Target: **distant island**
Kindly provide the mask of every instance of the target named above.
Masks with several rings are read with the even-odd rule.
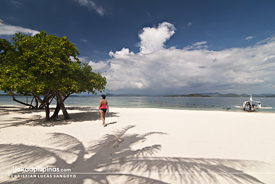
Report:
[[[212,97],[208,95],[196,94],[189,94],[187,95],[166,95],[163,97]]]
[[[225,94],[215,93],[194,93],[196,94],[180,95],[166,95],[163,97],[250,97],[250,95],[246,94],[242,94],[240,95],[232,93]],[[275,94],[253,94],[254,97],[275,97]]]

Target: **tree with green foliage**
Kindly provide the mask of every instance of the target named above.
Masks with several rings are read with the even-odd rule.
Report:
[[[60,109],[62,109],[65,119],[69,119],[70,117],[65,108],[64,101],[73,93],[90,92],[94,94],[98,91],[102,92],[105,88],[106,82],[106,78],[101,76],[101,74],[92,72],[92,68],[87,64],[82,64],[77,57],[80,54],[75,45],[65,37],[59,37],[48,34],[44,31],[33,36],[23,35],[17,32],[13,38],[13,45],[4,39],[0,39],[0,89],[7,93],[11,94],[14,100],[22,104],[35,108],[32,104],[26,104],[15,99],[14,93],[27,94],[31,93],[36,101],[40,103],[40,107],[45,107],[46,115],[46,120],[50,120],[56,118]],[[56,99],[57,103],[54,114],[50,119],[49,105],[53,99]],[[39,97],[43,94],[43,98]]]

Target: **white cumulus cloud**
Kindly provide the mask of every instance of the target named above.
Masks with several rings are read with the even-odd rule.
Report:
[[[0,35],[14,35],[14,34],[19,32],[25,34],[29,34],[34,35],[40,32],[35,30],[34,30],[18,26],[9,25],[3,24],[5,23],[0,23]]]
[[[271,37],[246,48],[233,48],[217,51],[209,50],[206,41],[197,42],[187,47],[180,49],[174,47],[166,48],[164,44],[175,32],[174,26],[169,23],[165,22],[156,27],[150,28],[146,28],[139,34],[141,39],[140,46],[140,53],[135,54],[125,47],[121,51],[111,52],[109,54],[112,58],[106,61],[94,62],[89,63],[93,68],[93,70],[100,71],[107,80],[107,84],[106,89],[112,91],[119,91],[123,93],[130,91],[134,93],[144,92],[145,91],[153,94],[172,93],[178,93],[180,94],[198,92],[222,92],[227,93],[231,92],[238,93],[253,93],[272,92],[275,88],[275,77],[274,73],[275,67],[275,37]]]
[[[116,51],[115,53],[111,51],[109,52],[109,56],[113,57],[117,59],[127,59],[134,55],[134,54],[133,52],[129,52],[131,51],[127,48],[122,48],[122,50],[120,51]]]
[[[96,62],[90,61],[89,64],[92,68],[93,73],[94,72],[98,72],[102,73],[107,71],[109,68],[109,63],[105,61]]]
[[[153,52],[163,48],[164,47],[164,43],[174,34],[176,29],[175,28],[173,24],[166,22],[164,22],[160,24],[159,23],[158,27],[152,27],[154,28],[147,27],[143,28],[142,32],[139,34],[140,42],[140,52],[141,54],[145,54]]]
[[[135,90],[141,89],[154,91],[159,93],[162,91],[167,91],[171,92],[180,91],[180,93],[213,91],[228,92],[252,92],[273,91],[275,86],[275,77],[274,73],[275,67],[275,52],[273,48],[275,47],[275,41],[271,41],[265,44],[257,44],[252,47],[227,49],[219,51],[213,51],[205,49],[195,50],[181,49],[171,48],[167,49],[163,48],[151,53],[144,55],[134,55],[127,59],[118,59],[116,58],[108,60],[110,66],[106,71],[102,73],[107,79],[107,89],[112,90],[117,90],[121,89],[126,90],[130,89]]]

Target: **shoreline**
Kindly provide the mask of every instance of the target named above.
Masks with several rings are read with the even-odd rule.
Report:
[[[275,149],[275,126],[274,122],[275,114],[269,113],[239,113],[227,111],[205,111],[147,108],[118,108],[112,107],[106,117],[107,127],[103,127],[96,106],[68,106],[68,111],[72,119],[63,121],[61,111],[59,120],[55,122],[45,122],[45,111],[32,111],[21,106],[10,106],[5,109],[8,113],[4,114],[0,113],[0,150],[2,154],[0,158],[3,162],[1,173],[6,172],[14,166],[35,167],[52,166],[58,168],[71,168],[73,172],[99,172],[99,175],[84,175],[77,175],[77,179],[60,180],[56,181],[52,178],[42,180],[46,183],[74,183],[86,180],[96,183],[93,178],[100,178],[104,172],[135,173],[141,182],[144,178],[149,182],[154,180],[171,183],[178,183],[183,180],[192,181],[196,183],[234,183],[235,179],[242,182],[259,183],[257,182],[271,183],[275,181],[275,161],[274,157]],[[127,176],[105,174],[110,183],[123,183],[127,180]],[[3,180],[13,182],[16,178],[9,178],[2,174]],[[207,175],[201,174],[207,171],[214,174]],[[164,166],[169,166],[173,167],[167,170]],[[157,173],[163,173],[160,179]],[[18,179],[19,184],[25,180]],[[26,183],[34,180],[26,179]],[[218,174],[225,171],[226,175]],[[148,176],[150,172],[155,174]],[[4,106],[0,105],[2,111]],[[13,111],[10,107],[15,107]]]
[[[275,112],[271,111],[257,111],[251,112],[240,110],[229,110],[222,108],[217,109],[217,108],[200,108],[193,107],[189,108],[175,108],[149,107],[125,107],[113,106],[109,109],[145,109],[143,110],[150,109],[156,109],[167,110],[186,111],[190,111],[215,112],[224,112],[243,113],[271,113],[275,114]],[[76,108],[74,107],[81,108],[93,108],[97,110],[98,108],[98,106],[91,105],[91,106],[73,105],[65,105],[66,108]],[[24,105],[20,105],[20,104],[18,105],[0,105],[0,108],[10,107],[28,109],[33,110]],[[54,105],[50,105],[50,108],[53,109],[57,106]],[[44,109],[44,108],[42,109],[33,109],[35,112],[35,110],[39,110],[43,111]],[[60,112],[62,111],[61,109]]]

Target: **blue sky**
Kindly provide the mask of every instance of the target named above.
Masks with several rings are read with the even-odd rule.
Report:
[[[117,93],[156,94],[185,94],[199,92],[244,93],[275,93],[275,76],[274,72],[275,66],[275,26],[274,22],[275,12],[275,1],[269,0],[162,0],[155,1],[151,0],[115,0],[45,0],[41,1],[29,0],[0,0],[0,19],[4,22],[0,23],[0,37],[10,40],[16,31],[28,34],[35,34],[43,30],[50,34],[65,36],[77,46],[81,54],[80,58],[82,62],[88,62],[95,72],[101,72],[107,79],[106,92]]]

